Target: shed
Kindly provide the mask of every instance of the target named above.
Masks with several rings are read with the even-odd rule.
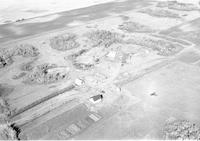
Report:
[[[107,55],[107,56],[110,60],[114,60],[116,56],[116,52],[114,51],[110,51]]]
[[[97,103],[102,101],[103,99],[103,95],[99,95],[101,94],[90,97],[89,101],[90,100],[92,103]]]

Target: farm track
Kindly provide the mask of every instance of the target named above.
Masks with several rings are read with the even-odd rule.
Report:
[[[26,107],[20,109],[16,112],[11,115],[10,117],[11,119],[30,109],[40,104],[53,98],[68,91],[72,91],[70,90],[74,89],[75,86],[73,85],[71,85],[59,91],[52,92],[52,93],[47,96],[36,101],[32,103],[27,106],[24,106]]]

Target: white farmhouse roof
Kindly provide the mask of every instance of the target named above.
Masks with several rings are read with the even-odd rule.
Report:
[[[112,60],[114,60],[116,56],[116,52],[114,51],[110,51],[107,55],[107,57],[111,59]]]

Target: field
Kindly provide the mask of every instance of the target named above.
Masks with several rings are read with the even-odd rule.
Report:
[[[198,102],[200,98],[198,94],[200,78],[198,75],[200,70],[199,33],[198,23],[200,16],[199,8],[194,5],[177,2],[141,1],[129,1],[124,1],[102,4],[88,8],[75,10],[71,12],[58,13],[59,16],[51,21],[39,21],[35,18],[2,26],[2,35],[0,47],[0,81],[1,139],[8,139],[78,139],[196,139],[200,139],[200,132],[199,109]],[[91,97],[101,95],[102,99],[98,102],[91,102]],[[180,132],[176,132],[176,128],[180,128]],[[96,9],[96,15],[93,14]],[[66,18],[70,16],[71,20]]]

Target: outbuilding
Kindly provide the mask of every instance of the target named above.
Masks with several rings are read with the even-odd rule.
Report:
[[[99,95],[101,94],[93,96],[89,99],[92,103],[94,103],[95,104],[101,102],[103,99],[103,95]]]

